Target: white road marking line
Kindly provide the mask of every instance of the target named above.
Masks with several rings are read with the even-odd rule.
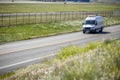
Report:
[[[11,67],[25,63],[37,60],[50,57],[55,56],[57,54],[52,54],[50,55],[44,56],[32,59],[20,62],[12,64],[5,66],[0,67],[0,70],[10,67]]]

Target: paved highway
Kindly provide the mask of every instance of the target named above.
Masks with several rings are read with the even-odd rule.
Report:
[[[104,39],[114,39],[112,38],[119,39],[120,37],[120,25],[116,25],[114,26],[108,27],[104,29],[102,33],[98,33],[84,34],[82,32],[78,32],[65,34],[54,36],[42,38],[28,40],[22,41],[20,41],[9,43],[4,44],[0,45],[0,74],[2,74],[16,69],[24,67],[28,65],[37,63],[49,57],[50,58],[51,58],[57,54],[60,49],[70,45],[82,46],[87,44],[91,42],[100,41]]]

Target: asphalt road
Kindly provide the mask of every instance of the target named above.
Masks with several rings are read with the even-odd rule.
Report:
[[[60,49],[70,45],[83,46],[91,42],[100,41],[104,39],[119,39],[120,37],[120,25],[115,25],[117,26],[113,26],[105,28],[102,33],[98,33],[84,34],[81,32],[77,32],[73,33],[65,34],[54,36],[42,38],[28,40],[15,42],[3,44],[4,45],[0,45],[0,74],[6,73],[13,70],[24,67],[28,65],[37,63],[42,61],[48,58],[53,58],[60,50]]]

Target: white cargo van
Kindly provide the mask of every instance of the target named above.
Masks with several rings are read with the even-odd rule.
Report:
[[[83,24],[83,33],[90,32],[102,32],[103,28],[103,20],[102,16],[90,15],[92,16],[88,16],[85,20]]]

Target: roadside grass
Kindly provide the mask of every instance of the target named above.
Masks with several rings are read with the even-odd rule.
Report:
[[[62,49],[59,53],[55,58],[55,59],[50,60],[45,62],[41,64],[38,64],[32,65],[26,68],[15,71],[13,72],[16,74],[14,74],[9,77],[9,75],[6,79],[6,77],[2,77],[1,79],[10,80],[119,80],[120,78],[120,61],[119,56],[120,58],[120,39],[118,40],[107,40],[99,42],[95,42],[83,47],[75,46],[70,46]]]
[[[120,17],[107,17],[105,18],[104,19],[104,26],[108,26],[116,24],[120,24]]]
[[[72,32],[80,30],[80,25],[82,25],[81,21],[66,21],[68,22],[53,23],[41,24],[29,25],[25,25],[10,27],[1,27],[0,30],[0,43],[15,41],[22,40],[30,39],[39,37],[43,37],[52,35],[65,33],[70,32]]]
[[[36,4],[32,3],[34,4],[0,4],[0,13],[24,13],[39,12],[52,12],[67,11],[107,11],[120,10],[120,8],[119,4],[94,4],[96,3],[88,4],[38,4],[40,3]]]
[[[61,22],[47,23],[39,24],[23,25],[16,26],[6,27],[0,27],[0,44],[6,43],[9,42],[24,40],[43,37],[54,35],[66,33],[73,32],[81,31],[82,29],[82,24],[84,19],[80,19],[82,20],[67,21]],[[104,19],[104,23],[105,27],[108,26],[118,24],[120,24],[120,18],[118,17],[105,17]]]
[[[57,57],[58,59],[63,60],[68,59],[66,58],[71,57],[79,53],[80,52],[81,53],[85,53],[89,51],[89,50],[93,50],[94,49],[101,44],[99,43],[95,42],[97,43],[90,43],[86,46],[88,47],[83,47],[73,46],[69,46],[69,48],[64,48],[58,53],[60,53]]]
[[[7,78],[15,74],[14,72],[10,72],[2,75],[0,75],[0,79]]]

